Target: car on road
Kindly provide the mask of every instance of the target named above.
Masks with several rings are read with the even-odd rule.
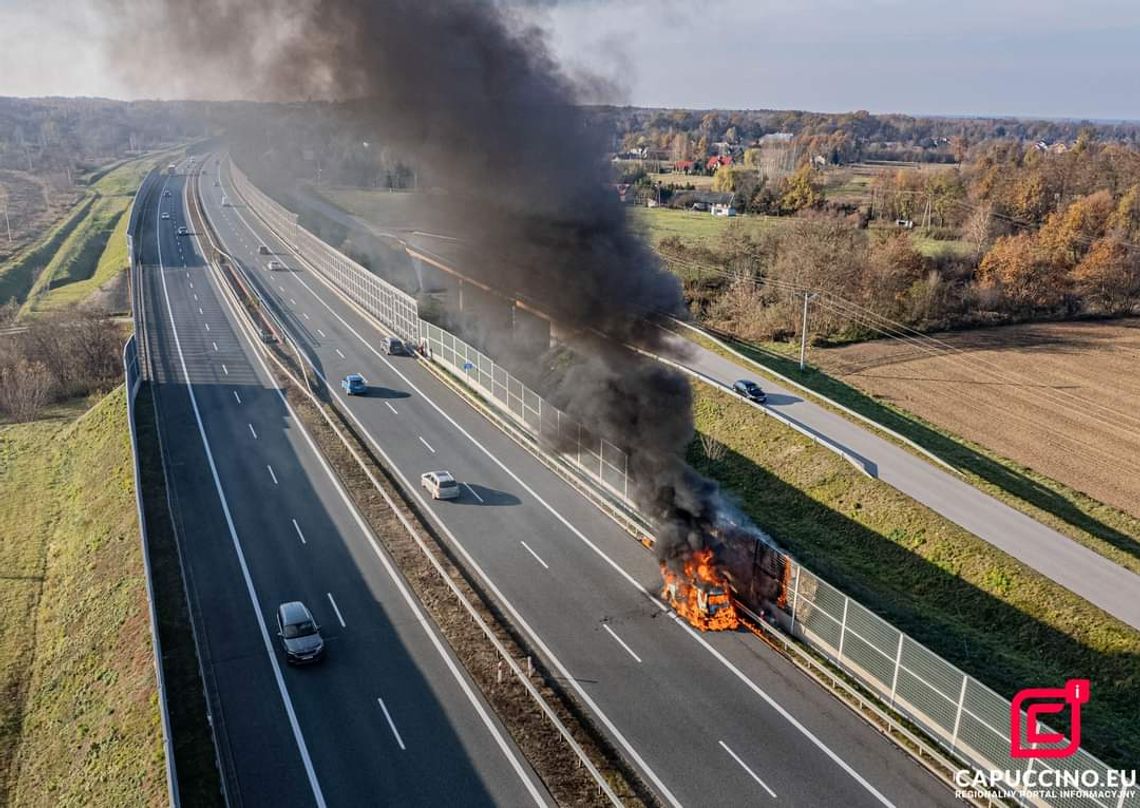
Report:
[[[188,229],[184,226],[179,226],[177,232],[178,236],[184,236],[188,234]]]
[[[306,606],[301,601],[290,601],[280,605],[276,612],[277,632],[289,663],[302,664],[317,662],[323,657],[325,646],[319,626]]]
[[[350,374],[341,380],[341,385],[347,395],[363,395],[367,393],[367,386],[366,381],[362,375],[358,374]]]
[[[270,260],[267,264],[267,269],[271,271],[281,270],[285,269],[285,265],[281,262],[277,260]]]
[[[224,207],[230,207],[230,202],[227,196],[223,195],[221,199],[221,205]]]
[[[261,244],[258,248],[258,253],[261,255],[270,255],[271,253],[267,245]]]
[[[459,484],[449,471],[441,470],[425,472],[421,476],[421,484],[428,492],[434,500],[459,498],[460,493]]]
[[[748,399],[757,403],[766,403],[766,395],[756,382],[748,379],[742,379],[736,381],[733,385],[733,390],[740,395]]]
[[[161,219],[165,220],[169,220],[171,217],[171,213],[165,211],[161,213]]]
[[[172,191],[169,189],[165,189],[163,195],[164,197],[168,198],[172,196]]]
[[[382,343],[382,347],[386,355],[408,355],[408,350],[405,344],[398,338],[390,336],[385,338]]]

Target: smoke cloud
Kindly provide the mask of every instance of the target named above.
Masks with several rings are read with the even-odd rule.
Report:
[[[441,203],[466,246],[463,270],[501,291],[529,300],[556,320],[582,360],[566,372],[555,395],[558,403],[599,435],[629,450],[636,501],[659,521],[661,558],[675,558],[704,544],[707,527],[715,521],[716,486],[688,468],[681,457],[693,434],[690,389],[685,378],[623,347],[628,343],[663,352],[658,330],[644,320],[646,313],[684,313],[680,286],[632,231],[613,193],[604,156],[610,144],[578,104],[606,93],[604,81],[565,74],[550,54],[545,35],[508,6],[481,0],[216,0],[189,3],[184,0],[105,0],[115,24],[114,52],[127,77],[148,87],[159,81],[198,96],[287,101],[330,100],[380,134],[385,144],[410,157],[429,181],[448,190]]]

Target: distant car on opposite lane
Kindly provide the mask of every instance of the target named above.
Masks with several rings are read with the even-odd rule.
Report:
[[[172,191],[169,189],[165,189],[163,195],[163,196],[168,198],[172,196]]]
[[[325,649],[319,626],[306,606],[300,601],[281,603],[276,612],[277,629],[288,663],[301,664],[317,662],[323,657]]]
[[[744,379],[736,381],[733,385],[733,390],[740,395],[748,399],[757,403],[766,403],[766,395],[755,381]]]
[[[366,381],[362,375],[358,374],[350,374],[341,380],[341,385],[347,395],[363,395],[367,393],[367,386]]]
[[[267,269],[271,271],[276,271],[285,269],[285,265],[280,261],[274,259],[267,262]]]
[[[459,498],[460,493],[459,484],[449,471],[441,470],[425,472],[421,477],[421,484],[428,492],[434,500]]]

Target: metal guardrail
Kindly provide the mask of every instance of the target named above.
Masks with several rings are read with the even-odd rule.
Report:
[[[769,604],[774,620],[783,620],[790,635],[805,643],[917,726],[952,757],[963,760],[977,770],[1019,772],[1049,770],[1060,773],[1093,770],[1103,778],[1111,767],[1081,749],[1070,758],[1043,760],[1034,758],[1014,759],[1010,754],[1010,701],[928,649],[779,551],[775,551],[788,570],[785,605]],[[1140,808],[1140,792],[1121,787],[1114,799],[1066,795],[1048,799],[1020,797],[1018,803],[1065,808]],[[442,334],[452,338],[452,356],[445,363],[460,371],[455,375],[502,410],[502,405],[484,384],[488,373],[494,382],[494,373],[481,365],[453,347],[463,342],[440,329],[440,349],[444,348]],[[541,434],[534,416],[527,418],[525,395],[517,395],[524,409],[507,406],[513,420],[537,438]],[[868,473],[853,455],[845,458]],[[540,405],[532,400],[528,409],[537,414]],[[479,371],[478,383],[471,381],[472,369]],[[596,473],[587,475],[594,482],[601,481]],[[281,207],[262,195],[270,206]],[[322,249],[336,252],[322,242]],[[270,218],[261,216],[274,229]],[[608,483],[603,487],[613,493]]]
[[[153,585],[146,520],[141,491],[141,473],[135,415],[135,400],[143,379],[136,337],[132,335],[124,345],[123,356],[129,430],[133,465],[132,466],[136,507],[140,532],[140,546],[143,562],[157,692],[161,717],[168,798],[173,808],[180,807],[180,798],[164,672],[162,662],[162,649],[158,629],[158,622]]]

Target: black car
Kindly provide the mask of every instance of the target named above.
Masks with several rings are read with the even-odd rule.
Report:
[[[766,403],[766,395],[762,390],[757,383],[751,380],[742,379],[737,381],[733,385],[733,390],[740,395],[752,401],[759,403]]]
[[[317,623],[305,605],[298,600],[281,604],[277,609],[276,616],[278,635],[281,640],[288,662],[296,664],[314,663],[320,660],[324,654],[324,643]]]

